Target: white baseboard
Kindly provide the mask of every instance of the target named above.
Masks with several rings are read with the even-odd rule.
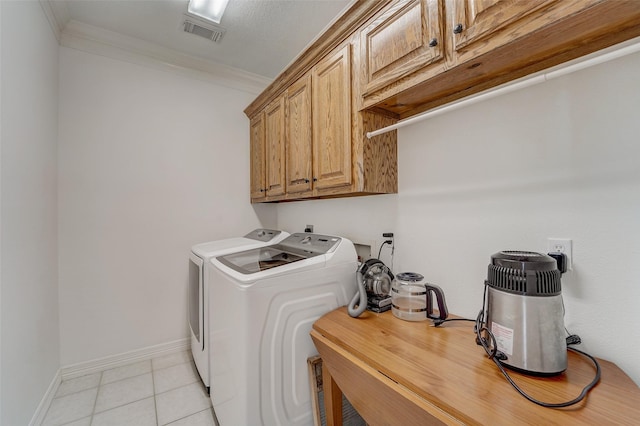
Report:
[[[55,395],[62,381],[105,370],[121,366],[135,362],[154,358],[159,356],[172,354],[190,349],[190,338],[185,338],[178,340],[123,353],[71,365],[59,368],[49,386],[29,423],[29,426],[37,426],[41,425]]]
[[[41,425],[47,412],[49,407],[56,392],[61,382],[61,369],[58,369],[55,375],[43,397],[36,410],[30,422],[29,421],[29,426],[37,426]]]
[[[66,366],[61,368],[61,379],[66,380],[97,372],[98,372],[132,363],[132,362],[141,361],[186,350],[190,348],[190,339],[186,338],[174,341],[135,350],[119,354],[96,359]]]

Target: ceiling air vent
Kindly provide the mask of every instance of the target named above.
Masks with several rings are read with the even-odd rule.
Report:
[[[226,31],[227,30],[219,26],[211,25],[204,25],[191,19],[187,18],[184,22],[183,27],[184,31],[219,43],[222,39]]]

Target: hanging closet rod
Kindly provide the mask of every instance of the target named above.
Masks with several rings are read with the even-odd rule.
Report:
[[[423,113],[377,130],[365,133],[369,139],[396,129],[474,104],[528,87],[587,68],[632,54],[640,51],[640,37],[629,42],[625,42],[611,48],[606,49],[606,52],[598,52],[577,60],[562,65],[554,70],[525,77],[496,87]]]

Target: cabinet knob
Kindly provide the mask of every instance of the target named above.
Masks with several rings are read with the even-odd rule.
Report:
[[[318,179],[314,177],[313,180],[313,182],[317,182],[318,180]]]
[[[457,24],[454,29],[453,32],[454,34],[458,34],[462,33],[463,29],[463,25],[461,24]]]
[[[265,192],[265,189],[260,189],[260,192]]]
[[[305,183],[309,183],[310,181],[310,180],[305,178],[304,181]]]
[[[430,40],[429,45],[430,47],[434,47],[438,45],[438,41],[437,38],[434,38]]]

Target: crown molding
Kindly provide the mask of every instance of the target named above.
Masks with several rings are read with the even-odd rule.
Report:
[[[38,0],[45,14],[55,36],[59,43],[63,31],[70,19],[70,17],[66,3],[67,2],[44,0]]]
[[[123,61],[179,74],[212,83],[258,95],[273,81],[265,77],[242,70],[185,54],[178,51],[136,38],[107,30],[74,20],[69,20],[62,31],[59,42],[63,46]]]
[[[327,55],[343,43],[368,21],[393,0],[362,0],[350,2],[340,15],[329,24],[322,33],[311,42],[273,81],[244,111],[247,116],[251,117],[258,111],[265,107],[269,102],[282,93],[288,87],[312,69],[319,60]]]

